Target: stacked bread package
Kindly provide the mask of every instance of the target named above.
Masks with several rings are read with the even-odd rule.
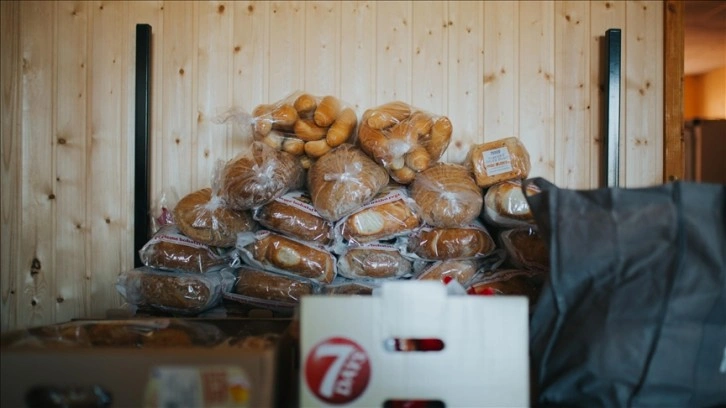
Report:
[[[117,287],[131,305],[147,306],[171,313],[197,314],[221,303],[222,299],[247,306],[291,314],[303,295],[371,294],[384,280],[425,279],[461,283],[473,294],[504,294],[480,287],[495,275],[500,264],[521,270],[544,271],[548,266],[546,250],[538,236],[519,181],[529,176],[529,154],[518,139],[510,138],[473,146],[464,164],[439,162],[453,136],[453,125],[446,116],[431,114],[402,102],[390,102],[365,111],[359,121],[355,111],[336,97],[297,92],[277,102],[256,107],[251,114],[238,114],[236,126],[242,124],[252,135],[249,146],[232,159],[219,165],[211,179],[211,187],[191,192],[179,200],[169,218],[173,223],[161,228],[139,253],[146,266],[121,274]]]

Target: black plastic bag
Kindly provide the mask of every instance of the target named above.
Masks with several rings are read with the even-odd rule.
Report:
[[[531,179],[523,183],[538,185],[543,192],[527,199],[550,251],[551,271],[532,316],[530,331],[532,371],[536,399],[533,405],[565,407],[703,407],[726,406],[726,186],[677,182],[649,188],[578,190],[560,189],[542,179]]]

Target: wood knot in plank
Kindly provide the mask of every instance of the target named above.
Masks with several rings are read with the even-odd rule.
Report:
[[[31,267],[30,272],[31,276],[34,276],[39,274],[41,270],[41,263],[39,259],[34,257],[31,263]]]
[[[218,13],[221,14],[223,14],[225,10],[225,6],[222,4],[223,5],[219,5],[218,9]]]

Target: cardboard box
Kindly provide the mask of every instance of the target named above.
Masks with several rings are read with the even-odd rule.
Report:
[[[363,297],[348,296],[304,297],[301,302],[300,401],[302,407],[339,405],[369,407],[397,406],[393,401],[429,401],[439,406],[454,407],[524,407],[529,405],[528,314],[528,299],[520,296],[447,296],[445,285],[431,281],[397,281],[383,285],[381,296]],[[418,344],[439,344],[444,347],[439,351],[395,351],[395,345],[410,344],[406,339],[424,339]]]
[[[85,345],[73,346],[72,341],[65,345],[57,342],[47,347],[39,347],[31,342],[8,347],[6,340],[0,356],[1,402],[2,407],[27,407],[29,392],[36,387],[44,387],[44,394],[47,399],[48,390],[57,389],[66,397],[76,391],[75,397],[96,402],[103,398],[93,394],[97,389],[110,396],[110,404],[99,406],[124,407],[161,406],[190,407],[217,407],[226,406],[271,407],[275,405],[276,375],[279,363],[277,346],[259,348],[226,342],[212,346],[184,345],[159,346],[152,348],[140,348],[117,346],[89,347]],[[252,335],[275,334],[282,335],[289,325],[290,319],[226,319],[201,322],[215,325],[225,335],[232,334],[237,340]],[[69,327],[72,323],[33,329],[36,334],[57,332],[56,327]],[[165,321],[178,322],[199,321],[194,319],[154,319],[149,321]],[[104,320],[103,324],[117,323]],[[129,323],[118,321],[119,325]]]

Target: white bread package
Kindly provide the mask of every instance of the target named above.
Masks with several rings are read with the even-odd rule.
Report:
[[[316,96],[302,92],[296,92],[275,103],[260,105],[255,108],[252,114],[253,135],[255,140],[261,141],[277,150],[281,150],[296,156],[306,170],[316,160],[334,148],[346,142],[352,143],[358,121],[356,113],[352,106],[331,95],[323,96]]]
[[[219,193],[228,207],[239,210],[253,209],[268,203],[289,191],[301,188],[304,182],[304,170],[296,159],[288,153],[275,150],[260,142],[252,142],[248,149],[225,164],[219,175]]]
[[[404,187],[400,186],[387,186],[370,202],[352,214],[340,220],[335,227],[335,235],[339,245],[341,242],[356,243],[366,243],[375,241],[391,239],[408,233],[421,225],[421,219],[414,210],[415,204]]]
[[[481,189],[477,186],[470,171],[462,165],[446,163],[438,163],[418,174],[415,180],[409,187],[410,193],[416,204],[418,213],[428,225],[439,227],[447,227],[452,228],[467,225],[474,221],[480,214],[483,202]]]
[[[469,259],[486,257],[493,254],[496,249],[494,241],[484,226],[479,221],[462,227],[446,228],[424,226],[413,233],[409,236],[401,238],[397,244],[406,256],[416,260],[427,260],[431,261],[457,259]]]
[[[473,145],[470,150],[465,161],[474,173],[477,185],[483,188],[491,186],[499,182],[507,180],[524,179],[528,177],[531,167],[529,155],[525,147],[517,137],[510,137],[481,144]]]
[[[217,193],[216,185],[213,181],[215,188],[205,188],[186,195],[177,203],[173,211],[175,222],[182,234],[201,244],[218,247],[234,247],[236,240],[237,234],[241,232],[254,231],[257,226],[250,212],[246,210],[237,210],[227,207],[222,199]]]
[[[163,227],[153,235],[151,239],[139,250],[139,256],[142,263],[146,266],[159,269],[192,273],[204,273],[216,269],[224,268],[232,263],[234,251],[230,248],[224,248],[212,247],[195,241],[181,234],[177,226],[170,224]]]
[[[399,251],[395,246],[375,243],[360,245],[351,245],[338,258],[338,273],[342,276],[351,279],[367,279],[371,280],[382,279],[391,279],[400,278],[411,274],[412,270],[412,262],[403,257]]]
[[[453,130],[451,122],[446,116],[434,115],[411,106],[403,102],[392,102],[369,109],[364,113],[358,131],[358,142],[362,149],[378,163],[384,166],[396,182],[403,184],[409,184],[414,180],[416,173],[421,172],[439,160],[449,144]]]
[[[263,206],[256,209],[253,214],[253,218],[262,226],[270,230],[304,241],[309,241],[324,246],[330,244],[333,236],[333,227],[331,223],[323,218],[313,205],[308,194],[303,191],[297,190],[288,193]]]
[[[313,280],[323,283],[331,283],[336,275],[336,259],[331,253],[322,247],[304,242],[265,230],[261,230],[254,234],[250,233],[239,234],[236,246],[241,258],[250,266],[289,275]]]
[[[528,204],[522,189],[522,184],[520,180],[510,180],[498,183],[488,188],[484,196],[484,210],[481,217],[486,221],[498,227],[509,228],[531,225],[535,225],[535,221]],[[527,188],[529,196],[539,193],[539,189],[531,183]]]
[[[334,222],[354,212],[372,200],[389,182],[389,175],[384,169],[367,156],[358,148],[349,144],[343,144],[317,160],[308,171],[308,189],[314,207],[326,220]]]

